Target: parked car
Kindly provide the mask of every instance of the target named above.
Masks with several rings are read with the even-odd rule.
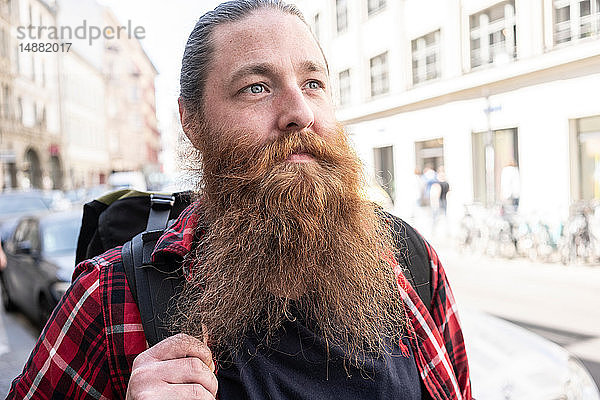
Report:
[[[131,189],[141,191],[147,191],[147,186],[145,178],[142,172],[136,171],[121,171],[112,173],[108,178],[108,183],[112,190],[127,189]]]
[[[60,191],[26,190],[28,191],[9,191],[0,193],[0,238],[3,242],[11,234],[19,217],[22,215],[40,211],[55,210],[62,210],[66,209],[70,206],[70,202],[64,197]]]
[[[563,348],[534,333],[502,319],[480,312],[468,309],[461,309],[460,314],[470,368],[473,396],[478,399],[493,400],[515,400],[519,399],[536,400],[600,400],[600,395],[592,377],[580,361]]]
[[[52,311],[70,284],[71,278],[75,264],[75,251],[82,218],[82,209],[25,216],[20,219],[12,235],[4,247],[7,258],[7,267],[0,275],[2,287],[2,300],[4,307],[8,310],[18,307],[33,320],[43,326]]]

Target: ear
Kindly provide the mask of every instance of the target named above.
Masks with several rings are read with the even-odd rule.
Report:
[[[197,148],[197,141],[198,139],[195,134],[193,129],[191,127],[195,122],[192,116],[188,110],[184,107],[183,101],[180,96],[178,99],[178,104],[180,120],[183,131],[193,145]]]

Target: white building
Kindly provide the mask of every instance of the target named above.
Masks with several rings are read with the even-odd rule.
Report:
[[[103,27],[102,10],[104,9],[93,0],[58,0],[57,5],[57,26],[62,29],[71,27],[65,31],[61,41],[71,43],[69,51],[61,54],[59,61],[60,72],[62,132],[66,156],[67,188],[90,186],[105,183],[110,171],[110,159],[106,126],[105,95],[105,77],[103,71],[104,39],[100,38],[92,40],[76,35],[77,29],[86,30],[79,27],[92,26]]]
[[[397,214],[409,218],[417,197],[414,171],[429,164],[436,167],[444,164],[450,186],[448,217],[460,218],[465,203],[500,201],[500,171],[512,159],[519,165],[521,179],[521,211],[567,215],[570,203],[580,199],[600,199],[600,0],[327,0],[321,1],[306,0],[298,2],[327,55],[340,121],[346,125],[367,167],[379,176],[394,200]],[[488,174],[489,191],[486,187],[485,142],[492,131],[494,154],[493,173]]]

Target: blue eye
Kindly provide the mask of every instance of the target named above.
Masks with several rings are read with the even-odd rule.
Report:
[[[264,92],[265,90],[265,89],[264,85],[260,84],[253,84],[248,87],[248,89],[249,91],[254,94],[259,94]]]
[[[317,90],[321,88],[322,88],[322,86],[320,82],[314,80],[308,82],[307,85],[308,88],[313,90]]]

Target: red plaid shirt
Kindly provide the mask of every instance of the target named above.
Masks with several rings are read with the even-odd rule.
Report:
[[[73,276],[73,284],[61,300],[47,323],[21,375],[13,383],[7,399],[50,399],[58,398],[81,399],[124,399],[134,358],[147,347],[139,312],[123,273],[114,271],[113,265],[121,262],[121,248],[119,247],[78,265]],[[404,277],[399,266],[394,266],[399,288],[412,324],[410,341],[420,375],[425,387],[433,399],[471,399],[471,394],[468,365],[456,305],[443,268],[434,250],[426,244],[432,268],[431,281],[433,292],[431,314]],[[154,259],[179,261],[190,250],[196,220],[192,205],[182,213],[176,222],[168,228],[159,240],[153,254]]]

